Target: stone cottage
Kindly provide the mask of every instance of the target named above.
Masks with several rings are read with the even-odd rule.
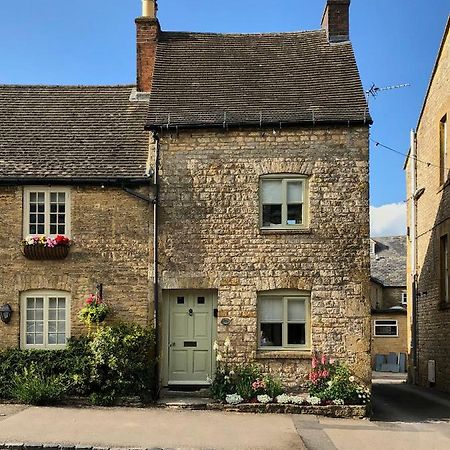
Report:
[[[448,127],[448,121],[450,117],[450,19],[449,17],[419,119],[416,131],[412,133],[410,153],[405,166],[407,178],[408,240],[408,314],[410,338],[410,380],[422,386],[434,386],[438,389],[450,392],[450,362],[449,358],[450,344],[450,298],[449,289],[450,283],[449,272],[450,200],[449,189],[450,151]]]
[[[321,351],[347,362],[364,381],[370,380],[369,221],[368,216],[368,138],[370,119],[349,36],[349,0],[327,0],[321,30],[294,33],[228,34],[165,32],[160,29],[155,0],[143,0],[143,16],[137,19],[137,87],[1,87],[0,156],[1,233],[7,237],[1,245],[0,304],[9,303],[13,310],[11,323],[0,327],[0,345],[54,348],[52,310],[61,308],[66,330],[81,333],[76,316],[87,292],[101,283],[104,299],[114,307],[114,318],[158,325],[161,384],[166,385],[204,385],[215,370],[214,340],[231,339],[231,359],[258,363],[268,372],[279,374],[286,383],[297,383],[310,369],[312,351]],[[51,234],[57,224],[67,226],[58,232],[74,239],[68,257],[58,261],[29,261],[22,255],[18,242],[29,234]],[[63,205],[66,215],[53,221],[54,202]],[[33,345],[27,339],[33,333]]]
[[[406,236],[390,236],[371,238],[371,250],[370,254],[371,268],[370,294],[372,313],[372,344],[371,348],[372,358],[372,366],[377,370],[396,370],[397,367],[384,366],[390,353],[395,353],[397,363],[391,363],[398,366],[398,370],[406,371],[407,337],[407,320],[406,263]]]

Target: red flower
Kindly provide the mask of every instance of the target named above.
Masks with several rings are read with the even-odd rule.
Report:
[[[68,245],[70,242],[69,238],[63,235],[57,235],[55,238],[57,245]]]

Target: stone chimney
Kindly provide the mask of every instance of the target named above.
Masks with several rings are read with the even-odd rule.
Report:
[[[322,19],[321,29],[326,30],[329,42],[331,43],[336,42],[343,42],[349,40],[349,16],[350,0],[327,0],[327,2]]]
[[[160,26],[157,17],[157,0],[142,0],[142,16],[135,19],[137,31],[137,92],[150,92],[152,86],[157,44],[160,31]]]

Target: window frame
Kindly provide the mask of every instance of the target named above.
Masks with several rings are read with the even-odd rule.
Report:
[[[439,301],[441,305],[446,306],[450,306],[450,268],[449,259],[450,255],[449,248],[449,235],[446,233],[440,236],[439,241]]]
[[[439,178],[441,186],[445,184],[448,178],[449,173],[448,166],[449,162],[448,149],[448,128],[447,113],[441,119],[439,123],[439,160],[440,176]]]
[[[264,292],[258,293],[257,302],[257,347],[258,351],[274,351],[311,350],[311,298],[309,293],[285,291],[266,291]],[[259,306],[260,301],[265,298],[279,298],[283,303],[282,337],[282,346],[261,346],[261,323],[280,323],[277,321],[261,321],[261,310]],[[299,321],[288,321],[288,300],[303,300],[305,304],[305,344],[288,344],[288,323],[304,323]]]
[[[374,320],[373,336],[375,337],[386,338],[395,338],[399,337],[399,335],[398,320],[390,319],[376,319],[378,320]],[[378,327],[385,326],[395,326],[396,328],[396,333],[395,335],[391,334],[389,335],[381,334],[377,334],[377,325]],[[392,324],[391,325],[385,324],[377,324],[377,322],[392,322]]]
[[[67,345],[67,341],[71,336],[71,323],[70,319],[71,315],[71,296],[69,292],[56,290],[32,290],[22,292],[20,298],[20,348],[25,350],[30,349],[53,350],[64,349]],[[63,344],[48,344],[49,300],[52,297],[64,297],[66,301],[65,314],[65,332],[66,342]],[[27,344],[26,339],[27,332],[26,327],[27,323],[27,298],[43,297],[43,344]]]
[[[54,237],[58,234],[51,234],[50,231],[50,193],[65,193],[65,231],[64,236],[71,236],[71,193],[70,188],[58,186],[25,186],[23,192],[23,237],[32,236],[49,236]],[[45,196],[44,201],[45,207],[44,212],[45,216],[44,223],[44,233],[29,233],[30,225],[30,193],[44,193]]]
[[[404,291],[400,294],[402,295],[401,302],[402,306],[407,306],[408,301],[406,300],[408,300],[407,296],[407,292],[405,291]]]
[[[309,226],[309,177],[305,175],[295,174],[289,174],[284,173],[280,174],[271,174],[261,175],[259,181],[259,226],[261,230],[279,230],[302,229],[307,229]],[[265,180],[276,181],[282,181],[282,187],[281,219],[282,223],[278,225],[266,226],[263,225],[263,200],[262,196],[263,190],[263,184]],[[287,222],[288,207],[287,196],[287,184],[290,182],[301,182],[303,189],[302,216],[302,223],[289,225]]]

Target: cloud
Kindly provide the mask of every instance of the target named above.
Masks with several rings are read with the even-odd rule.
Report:
[[[370,221],[371,235],[372,237],[406,235],[406,204],[402,202],[400,203],[394,203],[382,205],[378,207],[370,206]]]

